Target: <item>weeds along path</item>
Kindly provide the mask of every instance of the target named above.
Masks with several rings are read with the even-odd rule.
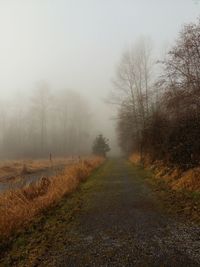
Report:
[[[10,242],[6,248],[2,245],[5,249],[0,262],[0,266],[121,266],[200,266],[200,227],[182,222],[170,217],[163,211],[159,202],[152,193],[150,188],[145,183],[144,179],[147,174],[142,170],[121,159],[113,159],[108,161],[97,171],[81,186],[79,190],[70,196],[63,199],[56,207],[52,208],[40,217],[27,229],[16,237],[15,241]]]

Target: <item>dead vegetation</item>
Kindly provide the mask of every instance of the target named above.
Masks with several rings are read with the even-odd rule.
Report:
[[[200,164],[200,111],[199,113],[200,102],[200,18],[195,23],[191,23],[184,25],[177,38],[174,44],[163,59],[159,61],[161,69],[160,75],[156,77],[153,83],[149,84],[149,76],[151,74],[150,55],[146,58],[149,50],[140,44],[141,49],[137,50],[133,49],[124,54],[120,63],[115,82],[115,96],[117,97],[119,106],[117,127],[119,144],[126,155],[136,152],[131,158],[132,161],[138,162],[137,153],[141,154],[144,165],[148,159],[148,166],[152,165],[156,175],[167,181],[170,187],[175,190],[179,190],[200,191],[200,172],[199,168]]]
[[[161,179],[162,181],[166,182],[170,189],[177,191],[199,192],[200,192],[200,168],[198,167],[190,169],[185,171],[179,168],[180,167],[175,167],[171,168],[164,165],[163,163],[159,162],[155,162],[153,166],[151,167],[153,170],[157,179]]]
[[[190,192],[200,192],[200,168],[198,167],[192,168],[188,170],[184,171],[184,170],[177,166],[169,166],[164,163],[164,161],[158,160],[150,163],[147,156],[147,159],[143,159],[144,166],[152,170],[155,175],[155,179],[161,180],[166,183],[169,187],[169,188],[173,190],[178,191],[184,190]],[[141,162],[140,158],[140,154],[134,153],[129,158],[131,162],[135,164],[139,164]]]
[[[161,201],[162,204],[169,213],[175,215],[179,216],[189,221],[192,221],[196,223],[200,223],[200,168],[198,167],[190,169],[185,171],[178,167],[167,166],[163,161],[157,161],[151,162],[147,156],[147,160],[143,159],[143,166],[151,171],[154,175],[150,175],[148,180],[152,187],[154,191]],[[132,163],[137,165],[141,163],[141,160],[139,160],[139,155],[135,153],[129,159]]]
[[[27,174],[39,172],[49,168],[65,165],[70,165],[70,164],[78,162],[80,160],[77,158],[67,157],[65,158],[56,158],[51,161],[47,159],[27,160],[8,160],[0,161],[0,182],[5,182],[9,179],[10,180],[15,180],[16,177],[27,175]]]
[[[103,162],[103,158],[97,157],[93,157],[78,162],[66,168],[62,173],[50,178],[42,177],[37,183],[29,185],[21,189],[16,190],[3,193],[0,197],[0,234],[3,236],[11,234],[12,232],[26,224],[29,221],[37,214],[44,209],[53,204],[60,199],[65,195],[71,192],[76,189],[80,182],[84,181],[92,171],[96,168]]]

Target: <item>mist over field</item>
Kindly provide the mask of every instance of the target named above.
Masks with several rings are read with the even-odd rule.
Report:
[[[200,0],[0,0],[0,266],[32,267],[85,266],[107,266],[111,267],[150,266],[180,267],[200,266]]]
[[[151,40],[153,53],[156,59],[166,51],[167,47],[173,43],[174,39],[182,24],[191,21],[198,16],[200,7],[198,3],[191,0],[179,1],[123,1],[119,0],[101,1],[67,1],[61,0],[57,1],[47,0],[43,1],[1,0],[0,5],[0,30],[1,34],[0,51],[0,91],[1,157],[19,157],[32,156],[36,157],[51,152],[57,154],[87,154],[91,149],[91,145],[95,135],[102,133],[109,139],[112,147],[111,154],[120,154],[115,132],[116,124],[115,107],[106,103],[113,87],[112,81],[122,53],[143,35]],[[64,136],[68,139],[68,143],[63,146]],[[42,97],[46,98],[43,103]]]

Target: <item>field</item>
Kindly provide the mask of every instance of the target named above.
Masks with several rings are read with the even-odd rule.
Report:
[[[24,225],[29,221],[37,214],[60,199],[66,194],[71,192],[76,189],[80,182],[84,181],[92,171],[96,168],[103,162],[103,158],[93,157],[90,157],[82,159],[58,159],[52,162],[51,163],[45,160],[37,161],[29,161],[27,165],[26,173],[31,172],[37,173],[36,180],[32,183],[28,183],[24,186],[16,188],[12,190],[7,190],[0,194],[0,233],[3,237],[9,235]],[[1,170],[2,178],[12,173],[13,177],[11,183],[15,182],[17,176],[22,177],[19,179],[27,179],[27,174],[20,174],[22,167],[22,163],[18,162],[8,162],[7,165],[2,164]],[[45,175],[40,176],[41,170],[45,170]],[[58,167],[63,166],[58,171]],[[57,172],[54,172],[56,168]]]
[[[20,176],[24,176],[24,175],[38,172],[54,167],[62,166],[70,164],[78,161],[78,158],[72,157],[68,157],[64,158],[56,158],[51,161],[46,159],[41,159],[33,160],[29,159],[29,160],[25,159],[19,160],[4,160],[0,161],[0,182],[4,182],[9,180],[13,180]]]

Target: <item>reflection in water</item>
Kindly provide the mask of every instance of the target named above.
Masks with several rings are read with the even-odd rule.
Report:
[[[9,179],[7,182],[0,182],[0,193],[2,193],[8,190],[12,190],[21,188],[32,183],[33,183],[37,182],[42,176],[49,177],[55,176],[58,172],[61,172],[64,168],[64,166],[60,166],[53,169],[46,169],[42,171],[36,173],[28,174],[22,177],[19,177],[14,180],[10,181]]]

